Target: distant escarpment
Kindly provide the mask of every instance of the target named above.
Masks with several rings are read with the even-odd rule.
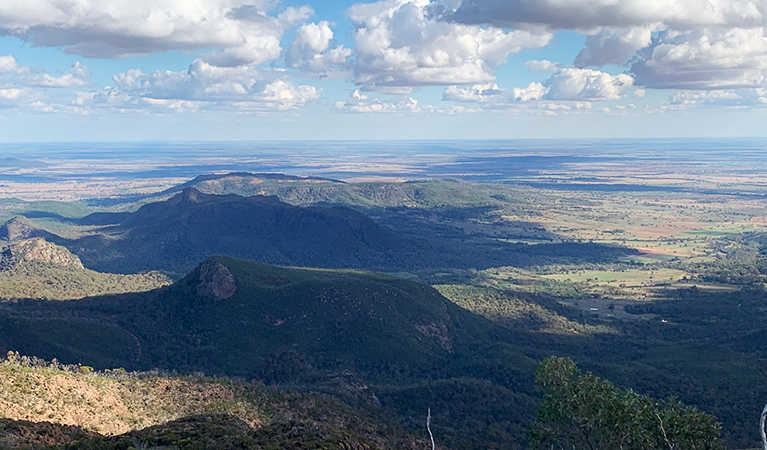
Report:
[[[502,242],[495,240],[474,240],[470,243],[435,235],[419,237],[403,234],[379,224],[364,214],[346,207],[309,206],[301,207],[282,202],[275,196],[209,195],[190,187],[165,201],[147,204],[132,213],[98,213],[81,218],[81,224],[100,227],[93,235],[63,243],[81,258],[86,267],[102,271],[129,273],[151,270],[163,270],[181,273],[189,271],[200,261],[211,255],[223,255],[271,264],[333,268],[358,268],[387,271],[427,268],[478,268],[494,266],[540,264],[558,262],[615,260],[634,250],[595,244],[578,244],[572,243],[531,245]]]
[[[97,214],[85,217],[83,223],[104,226],[103,232],[68,243],[68,247],[78,254],[88,267],[101,271],[134,272],[155,269],[186,272],[208,256],[218,254],[276,264],[333,267],[383,266],[387,262],[393,246],[400,242],[398,236],[384,229],[362,214],[347,208],[297,207],[281,202],[275,197],[261,196],[243,197],[235,195],[218,196],[205,194],[189,187],[167,201],[148,204],[133,213]]]

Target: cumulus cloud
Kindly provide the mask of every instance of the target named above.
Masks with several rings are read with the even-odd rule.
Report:
[[[508,90],[501,89],[497,84],[492,83],[462,87],[450,86],[444,90],[442,100],[482,104],[486,107],[501,109],[530,109],[547,111],[591,109],[591,102],[620,99],[623,91],[632,85],[632,78],[624,74],[614,75],[599,71],[574,68],[563,68],[542,83],[534,82],[525,87],[519,87]]]
[[[767,86],[767,40],[764,35],[767,24],[767,3],[763,0],[619,0],[442,0],[439,16],[457,23],[509,27],[543,26],[549,29],[575,29],[587,35],[585,45],[574,60],[574,66],[580,68],[628,64],[636,85],[650,88],[703,90],[720,89],[757,88]]]
[[[432,12],[436,5],[428,0],[386,0],[376,3],[355,5],[347,11],[355,27],[354,35],[356,58],[354,70],[354,81],[365,89],[391,93],[406,93],[418,86],[485,83],[494,80],[493,67],[506,62],[509,54],[528,48],[539,48],[548,44],[552,37],[551,32],[539,30],[525,30],[505,31],[498,28],[469,26],[439,20]]]
[[[609,64],[624,64],[632,54],[652,44],[652,32],[656,30],[656,25],[625,28],[604,27],[587,36],[585,46],[576,57],[574,64],[576,67],[597,66],[603,66]]]
[[[541,83],[531,82],[526,88],[513,88],[511,92],[511,96],[515,101],[526,102],[543,99],[547,94],[546,86]]]
[[[764,25],[767,14],[767,4],[760,0],[558,0],[458,0],[444,3],[444,15],[457,22],[469,24],[487,24],[500,27],[515,27],[533,24],[560,29],[573,29],[588,30],[600,27],[633,27],[662,22],[673,29],[686,29],[696,26],[711,26],[750,27]]]
[[[553,72],[559,70],[562,66],[561,64],[543,59],[545,60],[532,60],[524,62],[521,64],[523,67],[527,67],[530,72]]]
[[[40,93],[28,88],[6,88],[4,89],[0,89],[0,108],[12,108],[30,105],[42,98]]]
[[[11,55],[5,56],[0,56],[0,81],[9,86],[18,87],[25,86],[32,87],[55,88],[73,88],[91,86],[90,78],[91,74],[87,67],[78,61],[70,66],[69,73],[57,76],[45,72],[41,69],[34,69],[28,66],[18,64],[17,60]]]
[[[444,89],[442,100],[478,104],[485,110],[496,111],[523,111],[535,114],[551,115],[568,114],[579,111],[589,111],[593,104],[589,101],[546,100],[546,94],[548,89],[540,83],[530,83],[527,87],[508,90],[501,89],[494,83],[462,87],[450,86]]]
[[[67,88],[86,87],[91,85],[90,78],[91,74],[87,67],[78,62],[70,66],[70,73],[58,76],[53,76],[46,73],[32,76],[20,79],[20,82],[29,86],[39,87],[62,88]]]
[[[767,67],[767,42],[763,28],[747,28],[716,29],[706,28],[682,32],[670,31],[662,32],[654,41],[650,47],[639,54],[637,60],[631,67],[631,72],[635,74],[637,84],[648,87],[657,88],[696,89],[726,89],[748,87],[760,87],[764,84]]]
[[[249,66],[233,67],[218,67],[201,60],[195,60],[187,71],[180,72],[170,71],[159,71],[149,74],[136,69],[114,76],[115,87],[106,87],[94,92],[80,94],[75,101],[76,106],[127,108],[161,108],[185,110],[193,110],[205,108],[225,108],[244,111],[282,111],[301,107],[319,99],[320,89],[309,85],[296,85],[286,80],[286,73],[277,71],[262,71]]]
[[[450,86],[444,89],[442,99],[444,101],[471,102],[481,103],[496,102],[506,96],[506,93],[499,88],[497,84],[493,83],[469,86],[461,88],[457,86]]]
[[[68,0],[3,0],[0,4],[0,35],[16,36],[37,46],[64,48],[66,52],[91,57],[110,58],[140,55],[173,50],[219,49],[206,57],[210,63],[226,66],[261,63],[278,58],[281,50],[279,43],[284,27],[306,18],[311,12],[311,8],[289,8],[277,17],[267,15],[270,3],[244,0],[112,0],[108,1]]]
[[[555,74],[541,84],[549,89],[544,98],[551,100],[581,100],[594,101],[619,99],[625,89],[633,85],[634,80],[631,76],[623,74],[613,75],[601,71],[575,68],[565,68]]]
[[[317,74],[322,77],[344,75],[350,66],[348,61],[354,52],[342,45],[333,45],[334,34],[328,21],[321,22],[304,24],[299,27],[293,40],[285,54],[285,63],[287,67],[298,69],[308,73]]]
[[[21,74],[29,72],[29,68],[24,66],[20,66],[15,58],[11,55],[6,55],[4,56],[0,56],[0,74]]]
[[[375,98],[370,98],[366,95],[362,94],[359,90],[355,90],[350,93],[348,99],[344,102],[336,102],[334,107],[338,112],[355,113],[417,113],[422,112],[422,108],[418,107],[418,101],[410,97],[404,97],[397,102],[391,102],[387,103]]]

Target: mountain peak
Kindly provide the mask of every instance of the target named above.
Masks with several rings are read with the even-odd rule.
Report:
[[[28,239],[34,237],[42,237],[45,233],[44,231],[36,228],[30,220],[23,216],[16,216],[0,226],[0,240],[13,241],[21,239]]]

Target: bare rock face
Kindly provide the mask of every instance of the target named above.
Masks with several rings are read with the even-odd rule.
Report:
[[[17,216],[0,226],[0,239],[9,241],[13,241],[23,239],[28,239],[34,237],[40,237],[42,230],[37,230],[26,217],[21,216]]]
[[[49,264],[57,267],[74,270],[84,270],[84,267],[78,256],[72,254],[65,248],[49,242],[42,238],[36,238],[28,239],[13,242],[6,248],[2,255],[3,262],[6,266],[10,264],[17,265],[27,263],[40,263]]]
[[[194,188],[186,188],[167,201],[171,205],[176,205],[180,203],[195,203],[199,201],[199,197],[203,194],[198,190]]]
[[[236,285],[234,277],[228,269],[222,264],[212,260],[208,259],[200,267],[200,282],[197,286],[197,294],[201,296],[210,297],[216,299],[226,299],[231,297],[236,291]]]
[[[418,331],[425,336],[436,340],[441,347],[451,353],[453,352],[453,342],[451,334],[445,324],[440,322],[433,322],[431,323],[419,324],[415,326]]]

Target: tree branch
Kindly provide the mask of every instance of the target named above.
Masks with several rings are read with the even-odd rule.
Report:
[[[431,442],[431,446],[432,450],[435,450],[435,444],[434,439],[432,433],[430,429],[430,421],[431,419],[430,408],[427,408],[427,430],[429,434]]]
[[[762,444],[763,450],[767,450],[767,435],[765,432],[765,420],[767,417],[767,406],[766,404],[761,415],[760,420],[760,431],[762,442]]]

